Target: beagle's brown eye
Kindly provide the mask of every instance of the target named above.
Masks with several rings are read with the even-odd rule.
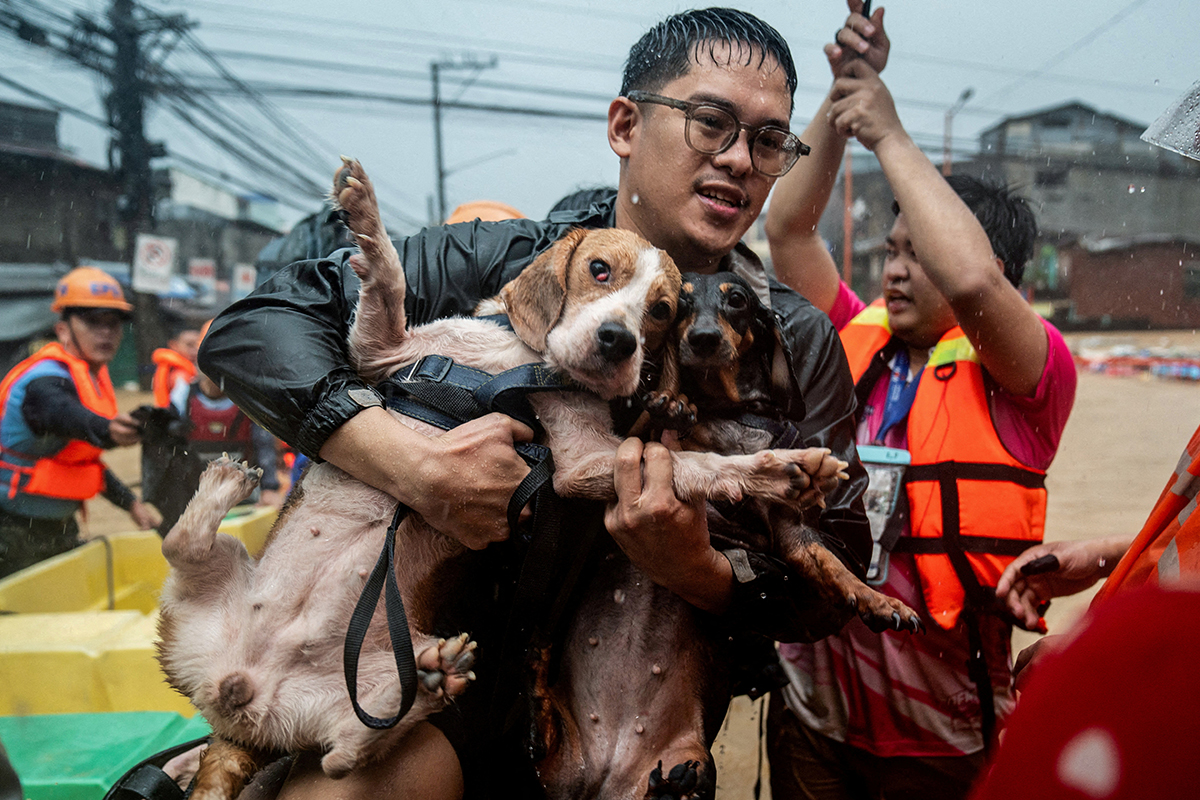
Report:
[[[595,280],[601,283],[605,283],[610,279],[611,269],[604,261],[598,259],[590,262],[590,271]]]
[[[652,318],[659,321],[667,321],[671,315],[671,309],[669,304],[665,301],[659,301],[650,308],[649,313]]]
[[[733,290],[728,293],[727,298],[727,303],[729,307],[735,310],[745,309],[748,303],[748,299],[745,294],[737,290]]]

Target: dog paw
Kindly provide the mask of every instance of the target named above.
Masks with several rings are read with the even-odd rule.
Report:
[[[462,693],[475,678],[475,674],[471,669],[474,663],[477,643],[469,639],[468,634],[464,633],[449,640],[439,639],[436,645],[427,648],[417,656],[418,678],[421,688],[437,697],[452,698]]]
[[[643,401],[643,406],[650,415],[653,426],[684,433],[688,431],[697,423],[697,407],[693,404],[689,403],[686,396],[659,390],[648,392]]]
[[[358,767],[361,760],[356,753],[345,747],[336,747],[322,757],[321,762],[321,767],[326,776],[332,779],[337,780],[345,777]]]
[[[222,495],[228,495],[227,501],[230,508],[248,497],[257,485],[262,475],[262,469],[251,467],[245,462],[234,461],[226,454],[211,462],[202,475],[196,496],[211,497],[213,502],[219,504]]]
[[[380,217],[378,206],[372,183],[358,161],[342,156],[343,164],[335,174],[332,196],[336,206],[341,209],[346,225],[355,236],[357,242],[367,257],[367,262],[351,263],[360,278],[365,278],[365,272],[371,261],[378,255],[386,237]]]
[[[689,760],[675,765],[664,778],[662,770],[663,766],[661,759],[650,775],[646,797],[658,800],[687,800],[703,796],[702,787],[708,777],[702,773],[701,761]]]
[[[847,598],[847,602],[859,616],[869,629],[877,633],[888,630],[916,632],[924,632],[925,627],[918,613],[899,600],[863,586],[853,595]]]

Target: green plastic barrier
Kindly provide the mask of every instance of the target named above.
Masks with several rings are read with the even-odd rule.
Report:
[[[124,712],[95,714],[55,714],[18,717],[0,717],[0,737],[22,785],[24,797],[30,800],[100,800],[112,785],[135,764],[171,746],[210,734],[209,727],[201,717],[187,719],[172,712]]]

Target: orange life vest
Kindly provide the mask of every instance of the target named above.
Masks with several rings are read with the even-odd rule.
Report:
[[[182,376],[186,382],[190,383],[197,376],[197,368],[193,363],[181,354],[171,348],[159,348],[152,352],[152,361],[157,366],[152,381],[152,387],[154,403],[157,407],[164,408],[170,406],[170,395],[178,377]]]
[[[54,455],[37,458],[7,451],[0,453],[4,469],[11,472],[8,490],[9,498],[15,497],[18,492],[68,500],[85,500],[94,496],[104,487],[104,466],[100,459],[102,449],[81,440],[72,440]],[[57,343],[49,343],[15,367],[0,382],[0,421],[3,416],[13,386],[17,380],[36,364],[48,360],[59,361],[67,367],[82,404],[90,411],[110,419],[118,412],[115,391],[106,366],[102,366],[94,380],[87,362],[68,353]],[[16,463],[33,461],[32,465]]]
[[[1197,492],[1200,488],[1200,427],[1193,434],[1183,454],[1143,527],[1092,602],[1099,604],[1115,593],[1147,584],[1171,585],[1182,581],[1193,582],[1200,580],[1200,514],[1195,513]]]
[[[898,540],[892,551],[914,553],[926,605],[936,624],[948,630],[956,626],[965,606],[984,610],[994,606],[994,588],[1006,565],[1019,553],[1043,539],[1046,506],[1045,473],[1022,464],[1006,450],[992,423],[979,356],[961,328],[955,327],[945,333],[929,356],[907,420],[907,439],[912,461],[904,476],[911,535]],[[892,337],[884,304],[879,300],[855,317],[840,333],[855,383],[860,409],[901,343]]]

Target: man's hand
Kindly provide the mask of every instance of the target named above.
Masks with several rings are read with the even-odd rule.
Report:
[[[1069,639],[1069,635],[1049,635],[1037,640],[1021,651],[1016,658],[1012,671],[1014,682],[1014,687],[1018,693],[1024,690],[1031,675],[1035,670],[1029,668],[1040,662],[1047,655],[1062,647],[1065,640]]]
[[[705,503],[685,504],[676,497],[673,486],[673,466],[670,453],[664,445],[629,438],[618,447],[614,473],[617,500],[609,504],[604,518],[607,530],[629,558],[650,580],[673,591],[691,604],[710,612],[720,612],[728,605],[732,589],[732,569],[727,560],[711,546],[708,533]]]
[[[109,421],[109,435],[118,446],[129,446],[137,444],[141,441],[141,435],[138,423],[128,414],[122,413],[117,415]]]
[[[321,448],[320,456],[358,479],[389,494],[421,514],[432,527],[474,550],[508,538],[507,506],[510,497],[530,469],[513,448],[515,442],[532,440],[533,430],[505,415],[493,413],[466,423],[432,439],[400,423],[384,409],[376,407],[360,412],[336,430]]]
[[[1100,539],[1050,542],[1029,548],[1008,565],[997,584],[996,595],[1028,630],[1037,630],[1040,616],[1038,609],[1052,598],[1070,595],[1083,591],[1110,574],[1132,540],[1126,536],[1114,536]],[[1032,575],[1022,574],[1022,566],[1050,554],[1058,559],[1058,567],[1050,571]]]
[[[831,91],[830,98],[832,102],[828,117],[830,123],[838,134],[846,137],[855,136],[865,148],[874,151],[888,136],[907,137],[896,111],[892,97],[876,71],[864,59],[852,59],[842,69]]]
[[[890,43],[883,26],[883,17],[884,11],[882,7],[875,9],[870,18],[863,16],[863,0],[846,0],[850,12],[844,27],[837,32],[834,43],[825,45],[824,50],[835,78],[840,75],[842,67],[848,62],[857,58],[865,60],[877,73],[882,72],[886,65],[890,49]]]
[[[470,549],[484,549],[489,543],[507,540],[510,533],[507,518],[508,502],[530,468],[513,448],[516,442],[532,441],[533,432],[529,427],[503,414],[492,413],[457,427],[431,440],[433,451],[421,461],[419,484],[425,488],[410,503],[435,529],[457,540]]]
[[[162,522],[162,518],[157,510],[139,500],[135,500],[128,512],[140,530],[149,530],[157,527]]]

